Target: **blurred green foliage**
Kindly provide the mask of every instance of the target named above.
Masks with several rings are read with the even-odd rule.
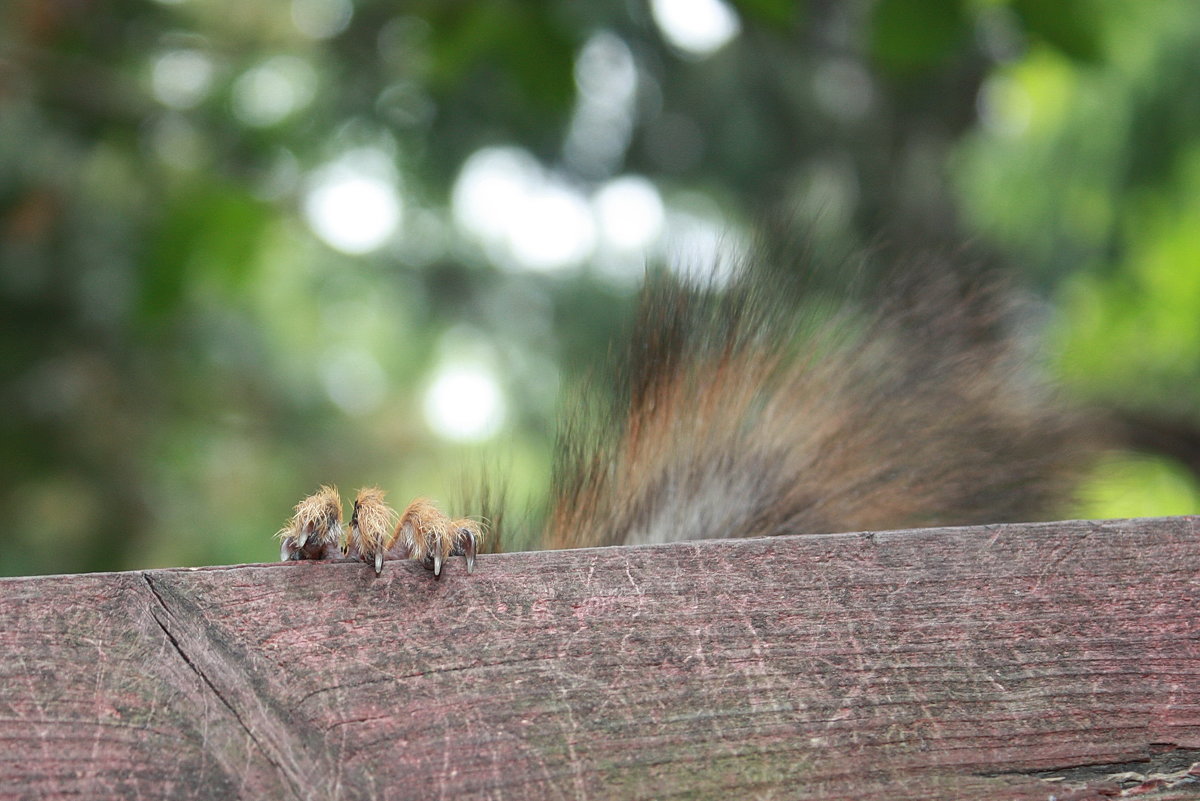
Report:
[[[625,315],[641,258],[597,226],[579,252],[539,266],[516,235],[474,228],[461,212],[467,166],[483,151],[521,169],[558,203],[506,224],[544,229],[546,239],[596,216],[605,188],[653,187],[662,203],[662,234],[641,244],[651,260],[701,222],[737,229],[750,219],[789,219],[821,248],[845,251],[884,239],[899,249],[953,247],[968,239],[1053,301],[1049,341],[1053,366],[1076,396],[1101,408],[1131,408],[1200,424],[1200,19],[1191,0],[1126,3],[1113,0],[886,0],[836,3],[753,0],[713,5],[728,27],[723,46],[690,45],[673,35],[666,2],[279,0],[127,0],[100,5],[53,0],[10,0],[0,11],[0,514],[5,520],[0,575],[268,560],[277,553],[270,537],[298,498],[323,482],[384,485],[396,500],[427,493],[450,503],[484,463],[533,503],[547,480],[557,395],[600,361]],[[1197,512],[1197,487],[1182,466],[1144,456],[1115,457],[1097,479],[1083,516]],[[451,442],[435,434],[426,405],[442,371],[459,364],[483,371],[502,391],[504,425],[482,445]],[[391,231],[379,242],[338,242],[320,230],[322,179],[365,163],[377,199],[356,221]],[[328,194],[327,214],[345,210],[348,195]]]

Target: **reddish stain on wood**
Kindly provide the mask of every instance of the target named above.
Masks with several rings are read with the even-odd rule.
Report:
[[[1122,793],[1121,781],[1100,776],[1070,778],[1070,768],[1133,762],[1200,746],[1200,517],[1151,520],[1059,523],[728,541],[481,557],[473,577],[455,559],[440,582],[416,564],[388,562],[380,579],[363,563],[302,563],[0,580],[0,798],[507,798],[1100,799]],[[1161,783],[1154,798],[1198,797],[1200,783],[1177,778]]]

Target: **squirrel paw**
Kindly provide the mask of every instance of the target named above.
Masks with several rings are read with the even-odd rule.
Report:
[[[293,516],[287,525],[275,535],[281,542],[280,558],[284,561],[325,559],[340,555],[342,534],[342,511],[340,497],[335,487],[321,486],[317,492],[295,505]]]
[[[376,575],[381,573],[383,560],[395,537],[393,526],[397,517],[396,511],[385,502],[385,493],[381,490],[373,487],[360,489],[356,497],[345,549],[346,556],[374,563]]]
[[[381,574],[384,558],[418,559],[440,579],[443,561],[452,556],[464,555],[468,572],[473,572],[478,546],[483,537],[482,527],[477,522],[465,519],[451,520],[430,500],[422,498],[415,499],[399,516],[384,500],[384,493],[375,487],[358,491],[346,545],[346,555],[373,564],[377,575]]]
[[[468,573],[473,572],[477,552],[484,535],[483,528],[478,522],[467,519],[452,520],[439,510],[431,500],[419,498],[411,502],[400,517],[393,536],[392,549],[402,557],[419,560],[440,579],[443,561],[452,556],[464,555]]]

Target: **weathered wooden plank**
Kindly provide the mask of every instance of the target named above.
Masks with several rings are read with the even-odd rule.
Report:
[[[1135,761],[1178,771],[1157,798],[1197,797],[1200,785],[1182,777],[1200,744],[1200,517],[1044,524],[732,541],[483,557],[470,578],[457,560],[440,583],[415,564],[389,562],[380,578],[362,563],[304,563],[0,580],[0,798],[225,798],[239,795],[308,798],[669,798],[673,797],[1101,799],[1121,790],[1109,766],[1050,783],[1036,772]]]

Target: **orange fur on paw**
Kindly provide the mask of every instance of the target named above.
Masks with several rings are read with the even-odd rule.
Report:
[[[473,571],[478,546],[484,535],[483,527],[477,522],[467,519],[451,520],[430,499],[416,498],[402,513],[394,531],[392,548],[399,551],[399,555],[421,561],[434,572],[435,577],[440,577],[442,564],[449,556],[464,555],[468,572]]]
[[[336,487],[322,485],[318,491],[298,503],[294,509],[294,514],[286,526],[276,533],[276,537],[281,540],[281,560],[288,561],[332,558],[340,553],[343,533],[341,500]]]
[[[350,557],[373,563],[377,575],[381,572],[384,556],[394,541],[394,526],[397,516],[395,510],[386,503],[384,492],[377,487],[359,489],[355,500],[346,547],[346,552]]]

